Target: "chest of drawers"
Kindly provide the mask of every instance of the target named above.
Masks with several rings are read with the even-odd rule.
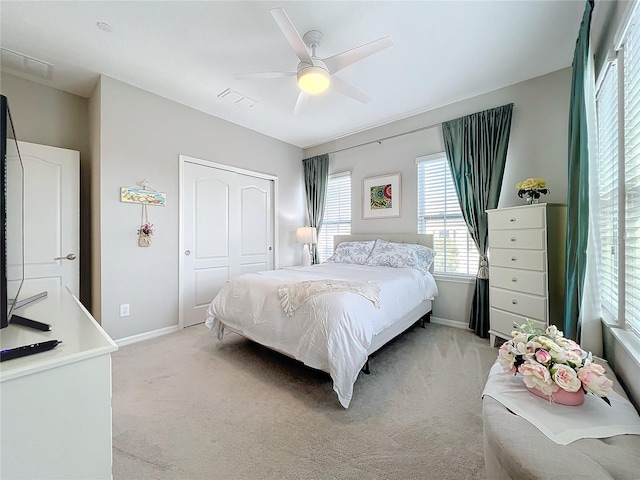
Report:
[[[566,205],[544,203],[488,211],[489,244],[490,330],[490,342],[495,346],[498,338],[509,339],[514,325],[521,325],[528,319],[534,321],[537,328],[545,328],[551,323],[561,328],[563,313],[566,223]]]

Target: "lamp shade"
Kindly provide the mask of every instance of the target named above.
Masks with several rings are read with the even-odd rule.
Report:
[[[296,243],[313,244],[317,243],[317,232],[315,227],[298,227],[296,231]]]
[[[311,94],[317,94],[325,91],[329,87],[330,81],[330,76],[327,70],[317,66],[310,66],[298,72],[297,79],[299,87],[304,91]]]

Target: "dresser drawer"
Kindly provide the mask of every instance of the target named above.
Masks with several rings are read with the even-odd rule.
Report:
[[[542,251],[530,250],[496,249],[491,249],[489,253],[489,260],[490,266],[509,267],[521,269],[541,271],[546,271],[547,260],[546,257],[546,252]]]
[[[522,292],[542,296],[546,296],[547,292],[547,278],[545,272],[497,267],[495,265],[490,268],[490,286]]]
[[[499,230],[508,229],[518,229],[523,228],[527,229],[536,228],[544,228],[545,224],[545,205],[522,208],[502,210],[493,210],[488,212],[490,228]]]
[[[515,230],[492,230],[489,231],[489,248],[507,248],[520,249],[545,250],[545,229]]]
[[[514,314],[493,308],[490,309],[490,330],[511,339],[511,332],[515,329],[528,322],[524,316]],[[534,321],[534,328],[545,330],[546,328],[546,323],[538,321]]]
[[[497,308],[509,312],[525,316],[528,318],[538,320],[543,322],[547,322],[547,302],[546,297],[542,297],[493,287],[490,287],[490,307]]]

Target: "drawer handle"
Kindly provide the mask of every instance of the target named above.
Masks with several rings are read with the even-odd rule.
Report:
[[[512,304],[515,305],[519,304],[518,303],[517,300],[513,299],[515,300],[512,300]]]
[[[511,281],[514,283],[518,283],[516,282],[518,281],[516,277],[512,277]]]
[[[511,261],[515,262],[517,261],[517,257],[513,256],[512,258],[511,256]]]
[[[512,242],[516,242],[517,240],[517,238],[515,237],[511,237],[510,241]]]
[[[514,223],[512,222],[516,222],[516,218],[512,218],[511,217],[510,222]]]

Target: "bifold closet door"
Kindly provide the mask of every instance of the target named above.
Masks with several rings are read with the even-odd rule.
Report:
[[[274,260],[273,243],[273,211],[274,181],[197,163],[185,162],[183,173],[183,284],[184,326],[205,322],[206,308],[228,279],[240,274],[273,269]]]

